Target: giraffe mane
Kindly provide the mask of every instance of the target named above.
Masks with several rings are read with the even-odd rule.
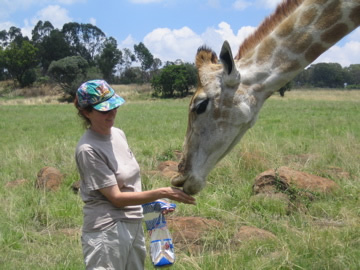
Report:
[[[292,13],[304,0],[283,0],[283,2],[278,5],[274,13],[266,18],[260,25],[255,32],[245,39],[240,46],[237,54],[234,59],[238,60],[241,59],[245,54],[255,48],[257,44],[273,31],[273,29],[289,16],[288,15]]]

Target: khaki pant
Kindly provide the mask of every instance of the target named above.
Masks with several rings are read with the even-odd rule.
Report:
[[[85,264],[87,270],[143,270],[146,253],[144,234],[141,221],[134,223],[119,221],[115,225],[104,231],[94,232],[83,232],[82,237],[82,244]]]

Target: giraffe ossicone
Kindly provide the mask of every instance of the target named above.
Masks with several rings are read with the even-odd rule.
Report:
[[[360,0],[284,0],[277,8],[273,14],[264,20],[257,30],[242,43],[234,59],[229,44],[225,40],[220,53],[220,64],[215,53],[210,49],[204,46],[200,47],[196,55],[195,63],[198,70],[198,86],[190,102],[187,131],[183,147],[183,153],[178,168],[178,175],[171,181],[174,186],[182,187],[187,194],[195,194],[201,191],[206,185],[206,177],[218,162],[237,144],[249,128],[253,127],[261,108],[267,98],[293,78],[320,55],[342,38],[360,25]]]

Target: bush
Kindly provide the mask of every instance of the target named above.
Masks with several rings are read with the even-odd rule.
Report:
[[[30,69],[25,71],[23,77],[22,76],[21,86],[24,87],[32,85],[37,79],[37,75],[35,69]]]
[[[347,84],[346,89],[352,90],[350,89],[360,89],[360,85],[353,84],[355,85],[348,85]]]
[[[57,82],[66,94],[70,95],[71,99],[75,98],[76,92],[78,88],[82,82],[86,81],[87,77],[88,62],[83,58],[79,56],[73,56],[69,57],[66,57],[57,61],[53,61],[50,65],[48,70],[48,74],[53,78],[55,82]]]
[[[155,75],[151,81],[151,85],[155,92],[154,93],[155,96],[168,97],[180,96],[183,97],[188,94],[191,87],[195,86],[196,82],[196,70],[194,66],[190,64],[184,64],[180,65],[169,65],[162,69],[158,75]]]

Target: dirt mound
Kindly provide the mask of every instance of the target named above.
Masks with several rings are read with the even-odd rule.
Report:
[[[13,188],[19,186],[21,186],[27,183],[28,182],[30,182],[26,179],[18,179],[16,180],[7,182],[5,185],[6,188]]]
[[[243,243],[241,242],[246,242],[252,240],[254,240],[275,239],[276,237],[274,234],[268,231],[254,227],[248,226],[242,226],[237,232],[234,236],[232,242],[236,245]]]
[[[275,170],[273,168],[262,173],[256,177],[255,182],[253,186],[253,190],[255,194],[262,193],[266,193],[281,192],[287,190],[292,186],[296,188],[300,189],[304,191],[317,192],[328,193],[337,190],[339,187],[335,182],[329,179],[307,173],[294,170],[290,168],[286,167],[281,167]]]
[[[36,188],[40,189],[44,189],[48,191],[55,191],[59,189],[60,185],[63,180],[64,177],[58,169],[51,167],[44,167],[38,172],[37,179],[37,180],[35,184]]]
[[[224,227],[224,224],[216,220],[199,217],[168,217],[167,220],[168,227],[170,228],[173,239],[174,244],[176,248],[185,251],[193,253],[199,253],[203,245],[202,242],[202,238],[208,233],[214,230]]]

